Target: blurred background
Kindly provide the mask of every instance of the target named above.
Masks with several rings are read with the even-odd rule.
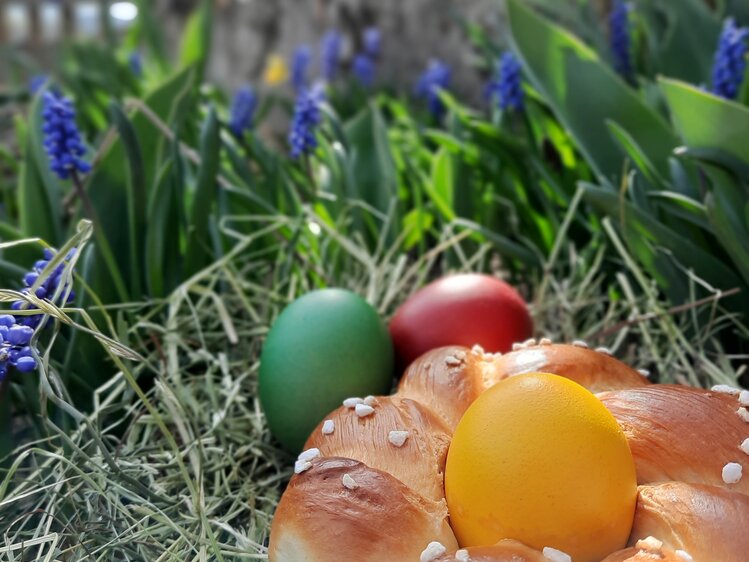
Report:
[[[491,0],[410,0],[406,2],[399,0],[216,0],[212,53],[207,78],[229,88],[260,77],[271,54],[278,54],[288,59],[299,44],[317,45],[329,28],[338,28],[344,34],[343,57],[353,57],[361,31],[372,25],[378,26],[384,37],[399,40],[383,42],[383,79],[399,83],[410,82],[430,57],[439,57],[455,66],[455,82],[467,91],[478,82],[472,67],[475,57],[466,38],[469,25],[476,25],[489,32],[497,31],[503,20],[503,8]],[[67,37],[113,44],[120,38],[127,37],[138,25],[139,3],[107,0],[0,0],[0,42],[4,47],[0,80],[20,79],[24,74],[51,70],[60,65],[61,45]],[[197,0],[150,0],[148,4],[165,39],[164,46],[170,56],[178,50],[181,34],[187,20],[198,4]]]

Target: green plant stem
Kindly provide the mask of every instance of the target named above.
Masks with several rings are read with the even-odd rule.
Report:
[[[102,256],[106,263],[119,297],[123,303],[129,301],[129,295],[122,276],[109,244],[91,200],[85,190],[79,176],[74,170],[71,177],[74,190],[83,207],[84,214],[94,225],[94,235],[100,250]]]

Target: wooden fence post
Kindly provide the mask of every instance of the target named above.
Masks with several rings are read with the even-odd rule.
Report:
[[[6,0],[0,0],[0,45],[6,45],[8,40],[7,24],[6,19]]]
[[[27,0],[29,13],[28,11],[30,25],[29,26],[30,36],[28,42],[33,49],[38,49],[42,42],[42,32],[40,8],[39,4],[37,0]]]
[[[61,0],[62,20],[62,35],[67,38],[72,37],[75,33],[75,28],[73,4],[73,0]]]

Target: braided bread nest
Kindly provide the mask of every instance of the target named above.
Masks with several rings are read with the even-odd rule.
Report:
[[[650,384],[646,376],[611,356],[606,349],[589,350],[582,342],[566,345],[531,341],[508,354],[485,354],[480,348],[446,347],[427,352],[408,367],[394,395],[351,400],[330,414],[309,438],[277,510],[271,531],[269,554],[270,562],[404,561],[437,562],[566,562],[569,556],[550,548],[540,551],[509,539],[494,545],[461,549],[451,528],[444,490],[445,461],[453,432],[467,408],[485,390],[506,377],[531,372],[545,372],[567,377],[595,393],[618,421],[627,438],[637,469],[638,499],[628,548],[611,554],[602,562],[747,562],[749,558],[749,477],[740,479],[740,462],[749,467],[749,396],[727,387],[706,390],[679,385]]]

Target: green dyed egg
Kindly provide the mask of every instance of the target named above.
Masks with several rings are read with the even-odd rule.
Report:
[[[325,289],[312,292],[296,300],[282,312],[270,330],[262,351],[259,378],[259,395],[271,432],[289,451],[298,452],[317,424],[348,397],[384,394],[390,390],[392,380],[393,354],[392,344],[386,327],[376,311],[363,299],[350,291],[339,289]]]

